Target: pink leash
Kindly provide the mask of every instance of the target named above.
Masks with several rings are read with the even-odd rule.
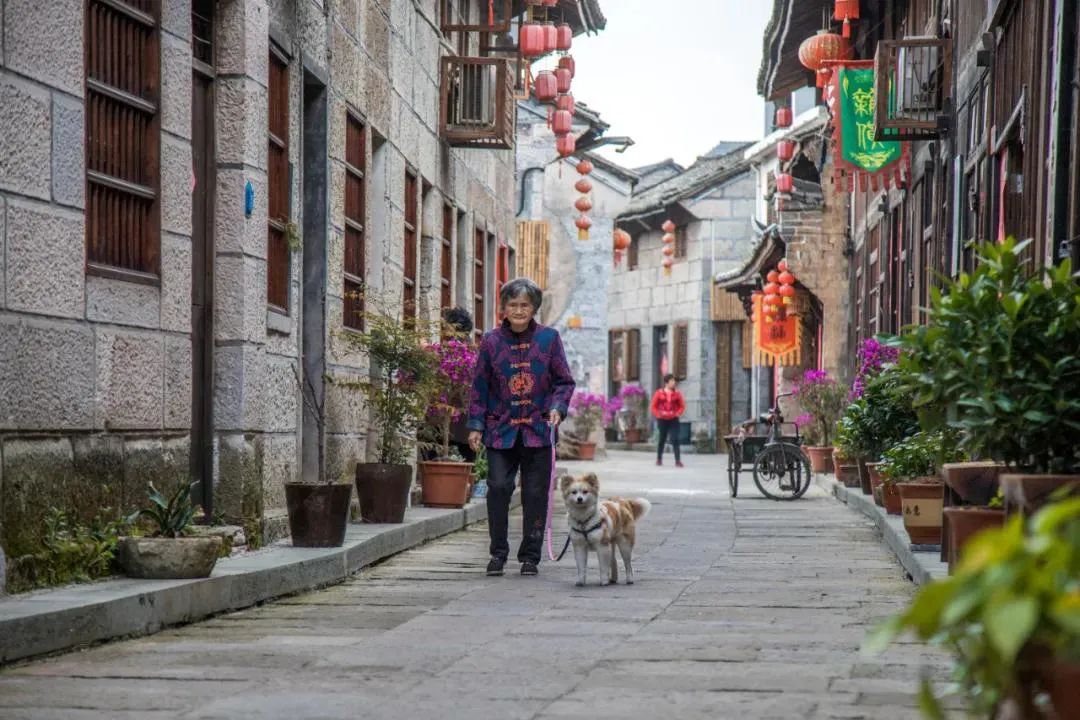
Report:
[[[551,468],[550,473],[548,502],[545,531],[545,537],[547,552],[550,560],[557,561],[552,545],[552,519],[554,500],[554,496],[557,482],[556,473],[556,429],[553,425],[550,430],[551,452]]]

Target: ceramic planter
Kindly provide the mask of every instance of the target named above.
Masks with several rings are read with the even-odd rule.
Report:
[[[860,488],[858,466],[855,464],[841,464],[835,466],[836,470],[835,474],[838,481],[848,488]]]
[[[941,467],[945,485],[964,503],[970,505],[985,506],[996,496],[999,485],[999,476],[1004,470],[1004,466],[996,462],[978,462],[946,463]]]
[[[951,573],[961,558],[963,549],[972,537],[983,530],[1001,526],[1004,522],[1004,510],[992,508],[967,506],[969,507],[953,507],[945,508],[943,516],[944,522],[948,527],[948,544],[945,555]]]
[[[590,461],[595,459],[596,443],[584,442],[578,446],[579,450],[579,460]]]
[[[470,479],[473,467],[472,463],[428,461],[419,463],[421,481],[422,501],[425,506],[444,508],[462,508],[469,498]]]
[[[882,493],[885,511],[890,515],[902,515],[902,500],[899,491],[898,482],[882,482]]]
[[[866,467],[870,483],[871,490],[874,495],[875,503],[884,508],[883,493],[878,493],[877,489],[882,486],[883,480],[878,470],[879,462],[867,462]]]
[[[1048,689],[1054,710],[1060,719],[1071,718],[1080,718],[1080,694],[1077,690],[1080,686],[1080,662],[1070,662],[1060,658],[1056,658],[1050,662],[1046,675],[1045,682]]]
[[[624,431],[624,441],[628,444],[633,445],[631,444],[641,443],[643,434],[641,428],[629,428]]]
[[[906,529],[912,544],[923,545],[940,545],[942,535],[943,501],[943,484],[933,482],[897,483],[901,498],[902,514]]]
[[[1017,512],[1030,515],[1049,502],[1051,497],[1059,488],[1071,486],[1073,495],[1080,491],[1080,475],[1024,474],[1007,473],[1000,475],[999,479],[1004,498],[1005,511],[1007,515]]]
[[[866,460],[865,458],[857,458],[857,464],[861,489],[864,495],[873,495],[873,489],[870,482],[870,478]]]
[[[356,481],[362,521],[368,523],[392,523],[399,524],[403,522],[412,480],[412,467],[408,465],[398,465],[375,463],[361,463],[356,466]]]
[[[339,547],[344,543],[352,486],[347,484],[321,484],[285,483],[286,503],[292,543],[294,547]]]
[[[819,473],[834,473],[833,453],[834,448],[830,447],[803,447],[809,457],[811,465],[812,472]]]
[[[134,537],[123,537],[117,547],[117,559],[129,577],[149,579],[184,579],[208,577],[217,561],[222,541],[220,536],[206,537],[160,538]]]

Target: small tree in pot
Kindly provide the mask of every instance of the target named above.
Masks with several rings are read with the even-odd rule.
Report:
[[[805,413],[812,417],[812,428],[811,437],[814,443],[805,447],[811,461],[813,472],[833,472],[832,453],[832,432],[846,405],[847,389],[821,370],[806,370],[798,383],[793,389],[795,396]]]
[[[469,480],[473,469],[473,463],[468,463],[451,448],[451,427],[466,411],[471,389],[472,376],[478,353],[463,340],[451,338],[429,346],[437,367],[432,379],[428,421],[438,432],[435,460],[420,462],[424,505],[438,507],[462,507],[468,499]]]
[[[605,411],[606,399],[604,395],[590,393],[583,391],[576,391],[572,397],[568,407],[569,415],[573,420],[573,433],[581,439],[578,446],[580,459],[585,460],[592,460],[595,456],[596,443],[591,441],[591,436],[601,425]]]
[[[623,409],[622,416],[625,420],[624,439],[629,444],[633,444],[641,441],[648,410],[648,397],[645,390],[639,385],[633,384],[626,384],[621,387],[618,394]]]
[[[403,523],[413,474],[410,462],[415,459],[417,433],[427,417],[434,379],[437,371],[435,356],[425,345],[431,334],[418,321],[401,319],[399,312],[369,295],[364,296],[367,305],[376,309],[364,312],[364,329],[360,332],[343,333],[340,337],[356,351],[370,360],[369,375],[355,380],[332,379],[335,384],[363,392],[371,411],[370,431],[377,436],[376,462],[357,464],[356,479],[362,521],[379,523]]]

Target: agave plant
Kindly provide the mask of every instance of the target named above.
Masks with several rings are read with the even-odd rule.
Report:
[[[183,536],[190,528],[197,509],[191,502],[190,498],[192,489],[197,483],[181,483],[170,497],[166,497],[150,483],[147,493],[151,506],[139,510],[128,517],[126,522],[133,523],[142,518],[149,518],[157,527],[151,535],[155,537],[177,538]]]

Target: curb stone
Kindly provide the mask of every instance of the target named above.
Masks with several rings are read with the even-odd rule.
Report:
[[[462,509],[409,508],[402,525],[348,524],[344,546],[337,548],[293,548],[286,539],[257,551],[219,560],[210,578],[191,580],[143,580],[124,578],[0,598],[0,666],[19,660],[60,652],[117,638],[153,634],[169,626],[197,621],[218,613],[234,611],[277,598],[339,583],[366,567],[391,556],[486,519],[486,502],[474,501]],[[519,493],[514,494],[513,506],[519,505]]]
[[[820,487],[840,501],[873,521],[881,533],[883,541],[895,555],[907,573],[917,585],[924,585],[933,580],[943,579],[948,576],[948,564],[941,561],[939,546],[912,545],[904,526],[902,518],[889,515],[875,504],[871,496],[864,495],[859,489],[846,487],[832,475],[815,475],[815,480]]]

